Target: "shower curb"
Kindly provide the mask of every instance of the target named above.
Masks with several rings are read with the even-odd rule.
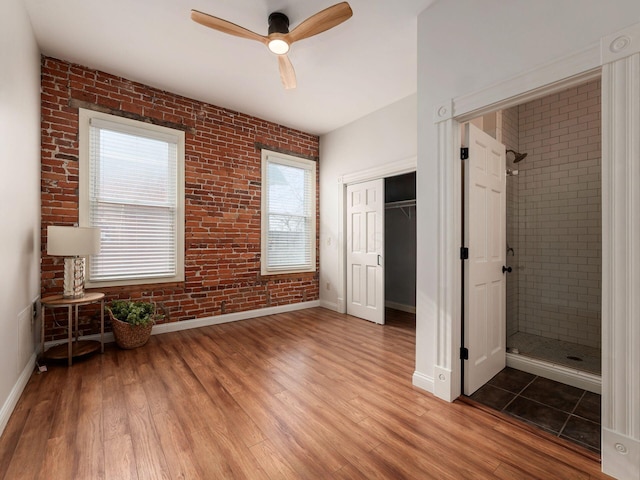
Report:
[[[601,394],[602,386],[601,376],[584,372],[564,366],[531,358],[516,354],[506,353],[506,365],[512,368],[553,380],[585,390],[595,393]]]

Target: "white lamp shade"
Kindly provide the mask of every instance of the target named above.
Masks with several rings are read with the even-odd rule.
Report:
[[[79,256],[94,255],[100,253],[100,241],[101,233],[99,228],[60,226],[47,226],[47,254],[55,256]]]

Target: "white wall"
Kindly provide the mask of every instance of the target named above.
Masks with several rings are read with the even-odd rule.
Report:
[[[424,11],[418,19],[418,128],[420,132],[417,185],[419,201],[418,216],[418,321],[424,328],[417,348],[425,353],[418,358],[417,370],[431,376],[436,359],[434,353],[427,346],[435,334],[434,325],[430,315],[433,311],[438,294],[436,271],[436,259],[426,253],[437,251],[438,233],[434,227],[437,223],[438,184],[435,143],[434,109],[440,102],[472,93],[599,42],[600,38],[636,22],[640,19],[640,3],[635,0],[617,0],[613,3],[594,0],[537,0],[533,2],[526,0],[511,1],[491,0],[480,2],[473,0],[440,0]],[[452,35],[453,25],[456,31],[465,33]],[[588,15],[575,14],[589,11]]]
[[[0,433],[4,427],[31,371],[33,363],[35,326],[31,322],[31,305],[40,293],[40,55],[22,0],[4,0],[0,22],[0,161],[1,168],[0,187],[0,263],[2,270],[0,277]]]
[[[320,137],[320,299],[323,306],[339,311],[344,311],[343,297],[344,283],[340,246],[343,220],[342,207],[342,185],[341,180],[344,176],[365,171],[374,172],[378,169],[385,171],[392,169],[394,164],[403,163],[417,156],[416,108],[417,104],[416,96],[412,95],[343,127]]]
[[[418,246],[416,375],[413,379],[431,379],[434,391],[447,400],[459,390],[459,361],[455,359],[455,344],[443,345],[447,337],[454,338],[460,322],[459,311],[447,293],[458,288],[455,270],[460,264],[454,260],[457,253],[455,226],[439,215],[440,210],[454,212],[460,199],[450,193],[460,189],[455,184],[458,180],[442,162],[454,160],[454,145],[441,144],[442,149],[452,149],[444,152],[438,148],[438,132],[446,138],[453,138],[445,129],[456,129],[456,122],[439,127],[434,123],[436,108],[453,99],[460,99],[567,56],[599,45],[601,38],[640,21],[640,3],[635,0],[618,0],[611,2],[596,0],[517,0],[509,1],[441,0],[423,12],[418,18],[418,153]],[[531,84],[520,92],[508,92],[511,96],[537,87],[532,76]],[[603,462],[611,464],[610,454],[604,445]],[[441,379],[450,385],[440,391],[437,382]],[[640,473],[640,465],[630,465],[636,476]],[[580,71],[577,65],[566,65],[567,70]],[[548,84],[563,79],[558,77],[545,79]],[[636,364],[631,375],[640,375]],[[629,439],[629,445],[635,445],[638,439]],[[517,85],[524,86],[526,76]],[[624,396],[624,392],[614,394]]]

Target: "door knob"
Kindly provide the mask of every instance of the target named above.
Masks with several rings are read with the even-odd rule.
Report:
[[[505,272],[509,272],[510,274],[512,271],[512,267],[510,266],[508,267],[504,266],[503,265],[502,270],[503,275]]]

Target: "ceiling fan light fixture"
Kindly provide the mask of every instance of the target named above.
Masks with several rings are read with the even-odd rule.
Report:
[[[271,52],[277,55],[283,55],[289,52],[290,47],[288,43],[284,40],[279,38],[275,38],[268,42],[268,47]]]
[[[268,35],[264,36],[223,19],[195,10],[191,10],[191,17],[195,22],[223,33],[246,39],[257,41],[267,46],[270,51],[277,56],[281,80],[286,89],[296,88],[296,78],[294,69],[287,54],[293,43],[319,34],[337,26],[349,19],[353,13],[351,8],[345,0],[315,14],[300,23],[290,32],[288,16],[281,12],[274,12],[269,15],[268,22]]]

